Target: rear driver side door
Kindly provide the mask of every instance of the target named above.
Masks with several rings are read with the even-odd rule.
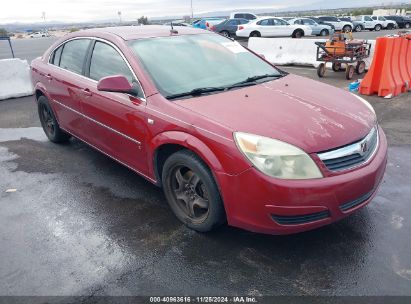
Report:
[[[107,41],[95,40],[90,52],[87,62],[85,75],[89,80],[85,89],[89,94],[82,101],[82,109],[85,116],[88,117],[88,124],[84,132],[89,142],[102,151],[142,174],[147,173],[146,145],[146,136],[147,132],[145,107],[146,103],[143,92],[135,74],[119,49],[114,45]],[[140,96],[133,96],[129,94],[97,91],[97,83],[102,77],[120,75],[126,77],[130,83],[134,83],[135,86],[139,87]]]

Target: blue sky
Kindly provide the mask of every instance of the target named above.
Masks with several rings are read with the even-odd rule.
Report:
[[[77,0],[7,0],[2,3],[0,13],[0,23],[13,22],[40,22],[43,10],[46,14],[47,20],[78,22],[87,21],[114,19],[118,18],[118,11],[121,11],[123,20],[134,20],[140,16],[145,15],[150,17],[167,16],[181,16],[190,14],[190,0]],[[266,9],[279,10],[277,9],[300,8],[339,7],[348,7],[364,5],[380,4],[384,1],[360,0],[342,0],[338,1],[322,0],[305,0],[295,1],[273,0],[193,0],[194,13],[204,13],[212,11],[220,11],[262,9]],[[397,1],[400,2],[406,2],[411,0]]]

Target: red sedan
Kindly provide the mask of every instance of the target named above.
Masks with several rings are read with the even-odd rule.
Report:
[[[133,170],[162,188],[169,204],[178,219],[190,228],[199,231],[208,231],[224,223],[252,231],[275,234],[295,233],[319,227],[341,219],[369,203],[375,195],[384,174],[387,158],[387,143],[383,130],[379,127],[373,108],[362,98],[328,85],[283,72],[237,43],[216,34],[187,27],[174,30],[164,26],[146,26],[142,27],[117,27],[80,31],[66,36],[52,46],[43,56],[32,62],[32,75],[41,123],[48,138],[53,142],[60,143],[74,136]]]

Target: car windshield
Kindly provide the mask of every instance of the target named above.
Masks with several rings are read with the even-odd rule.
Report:
[[[252,82],[256,83],[272,80],[283,75],[281,72],[257,56],[247,50],[238,43],[216,34],[197,34],[145,39],[130,41],[130,46],[143,65],[145,69],[152,78],[161,94],[167,97],[186,93],[192,91],[206,88],[211,92],[210,88],[220,88],[229,87],[239,83],[243,84]]]

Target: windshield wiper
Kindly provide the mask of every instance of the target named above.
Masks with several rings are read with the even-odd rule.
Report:
[[[227,88],[223,87],[207,87],[203,88],[197,88],[190,91],[166,96],[167,99],[173,99],[190,96],[199,96],[203,94],[216,92],[221,91],[223,91]]]
[[[265,75],[260,75],[249,77],[243,81],[236,83],[236,85],[241,84],[248,83],[252,83],[258,80],[264,79],[267,78],[280,78],[284,76],[285,75],[279,74],[263,74]]]

